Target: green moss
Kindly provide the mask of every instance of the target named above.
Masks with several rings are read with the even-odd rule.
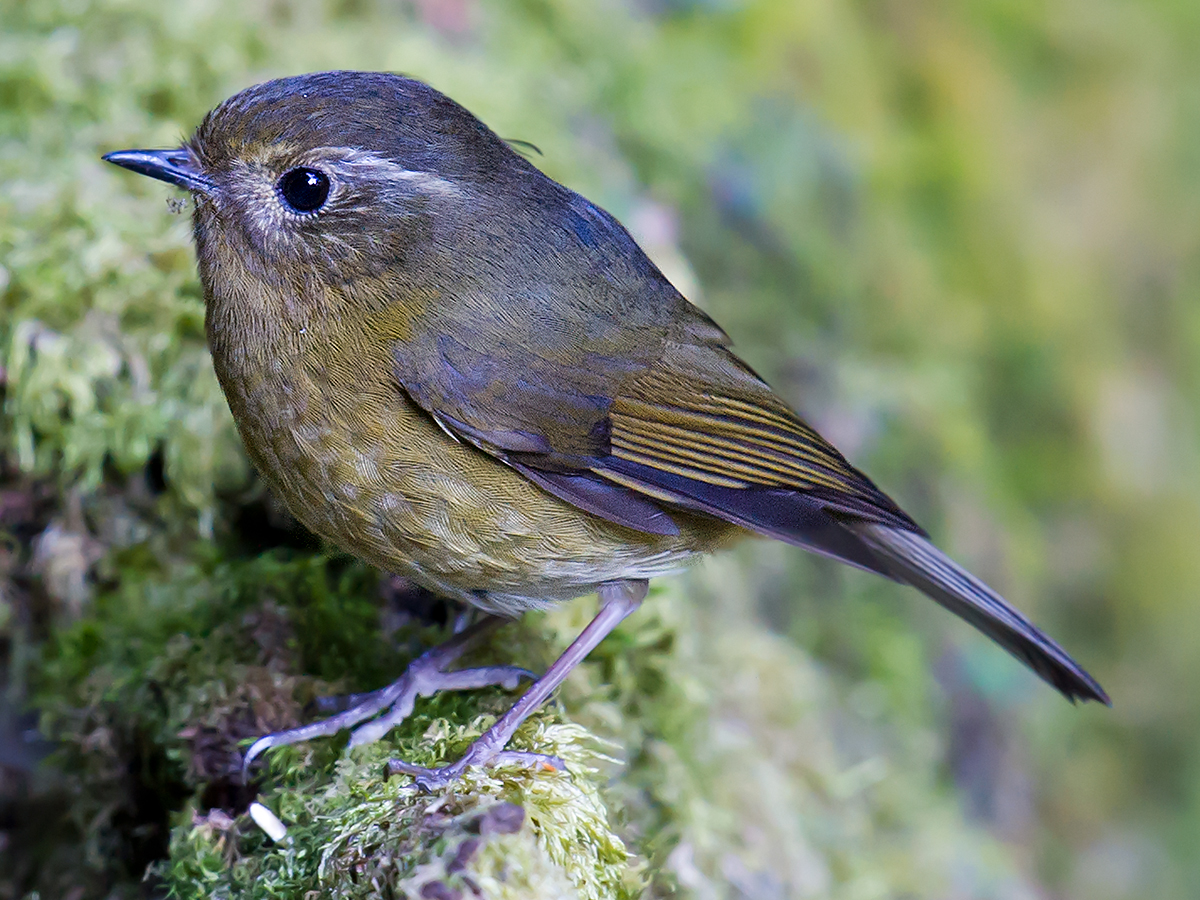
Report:
[[[59,632],[40,669],[35,695],[43,711],[43,730],[61,744],[56,763],[68,777],[74,828],[85,846],[80,868],[114,879],[137,877],[136,866],[153,860],[153,839],[165,843],[166,812],[182,804],[170,841],[170,862],[155,867],[166,885],[179,896],[299,896],[312,889],[352,897],[419,889],[423,880],[470,877],[444,871],[469,835],[470,815],[499,801],[513,802],[524,810],[527,827],[501,844],[520,864],[506,872],[490,844],[479,847],[479,864],[496,896],[532,896],[533,887],[569,884],[580,898],[631,896],[636,883],[625,846],[610,826],[597,779],[598,739],[549,710],[533,718],[519,731],[511,746],[558,756],[569,764],[566,774],[511,768],[471,771],[441,800],[417,793],[403,778],[384,778],[384,762],[392,755],[430,766],[454,760],[510,700],[499,690],[440,695],[420,705],[415,715],[384,740],[341,758],[342,737],[272,751],[270,772],[263,778],[263,800],[288,822],[292,840],[277,848],[244,816],[225,827],[220,805],[244,807],[239,748],[256,736],[300,723],[305,704],[316,695],[379,686],[381,667],[403,668],[395,647],[432,634],[429,628],[405,629],[385,639],[379,630],[379,595],[361,568],[334,558],[269,556],[178,573],[169,581],[129,578],[118,594],[98,597],[91,617]],[[337,683],[319,679],[323,670],[339,673]]]
[[[317,895],[346,897],[433,896],[430,885],[491,898],[576,896],[583,898],[634,896],[637,884],[630,872],[625,846],[612,832],[594,780],[584,729],[537,718],[514,739],[521,748],[563,755],[568,772],[545,772],[506,766],[468,772],[456,787],[435,797],[419,792],[404,779],[384,776],[386,760],[399,752],[426,765],[449,761],[486,727],[488,718],[478,718],[462,726],[435,719],[414,739],[383,742],[356,750],[329,770],[314,765],[311,752],[280,754],[272,771],[274,786],[260,798],[288,826],[285,840],[275,844],[245,815],[234,821],[197,817],[189,809],[173,835],[170,861],[161,870],[174,896],[231,896],[253,898]]]
[[[38,682],[46,732],[62,742],[57,761],[70,778],[74,826],[86,852],[72,867],[120,883],[160,852],[153,876],[177,896],[416,896],[432,882],[493,897],[564,896],[564,884],[580,898],[603,898],[721,890],[722,883],[773,884],[792,892],[827,892],[864,884],[911,884],[915,892],[948,882],[930,864],[972,859],[981,873],[1009,871],[987,838],[962,826],[953,802],[930,783],[937,756],[932,739],[892,741],[852,764],[830,738],[847,716],[825,676],[793,648],[738,620],[734,610],[662,589],[566,683],[561,702],[536,715],[516,734],[513,747],[561,756],[566,773],[515,767],[471,771],[442,795],[418,794],[404,777],[385,778],[384,762],[393,755],[426,766],[453,761],[511,700],[500,689],[436,695],[384,740],[344,755],[345,736],[272,750],[256,797],[288,825],[288,840],[276,845],[245,815],[229,816],[252,798],[239,787],[239,745],[264,732],[296,724],[313,695],[379,685],[376,663],[352,664],[375,655],[403,664],[377,630],[355,626],[379,615],[378,593],[364,589],[362,571],[335,558],[276,555],[127,583],[120,595],[98,597],[92,616],[59,634]],[[533,665],[559,651],[592,612],[585,602],[503,629],[479,657]],[[523,809],[522,831],[481,841],[473,821],[502,801]],[[302,621],[325,636],[325,653],[312,653],[299,633]],[[405,633],[431,640],[434,630],[393,633],[393,644],[406,644]],[[316,677],[326,667],[344,674],[335,684]],[[343,610],[341,624],[322,618],[322,611]],[[920,810],[922,828],[908,824],[913,810]]]

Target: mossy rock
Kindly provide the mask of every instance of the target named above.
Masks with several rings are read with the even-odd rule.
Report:
[[[241,786],[238,749],[263,731],[294,725],[316,694],[378,687],[380,660],[395,665],[445,632],[410,618],[386,636],[365,623],[404,619],[392,591],[380,591],[370,571],[336,557],[271,555],[180,574],[173,582],[126,583],[120,596],[97,602],[94,616],[61,634],[39,681],[46,731],[62,743],[58,758],[83,854],[56,869],[46,886],[105,882],[128,892],[148,858],[147,831],[161,842],[149,881],[179,896],[543,897],[734,896],[768,889],[782,896],[887,896],[896,887],[927,897],[956,870],[970,865],[977,896],[1001,896],[1014,875],[997,844],[961,822],[954,800],[936,788],[937,746],[930,736],[894,735],[878,710],[854,714],[825,675],[797,650],[736,614],[736,604],[709,599],[698,581],[689,594],[661,589],[566,682],[557,701],[530,719],[515,736],[512,747],[561,757],[567,771],[514,766],[469,770],[461,781],[437,794],[420,793],[405,776],[386,777],[386,760],[394,756],[427,766],[452,761],[512,700],[500,689],[441,694],[419,702],[415,714],[380,742],[346,751],[344,736],[276,749],[252,786]],[[582,601],[503,628],[477,658],[540,668],[563,648],[595,609]],[[245,811],[252,800],[274,812],[288,829],[285,839],[274,842]],[[875,750],[854,762],[833,735],[858,731]],[[737,576],[715,566],[703,583],[739,595]],[[520,827],[507,830],[482,823],[508,805],[519,810]],[[320,637],[300,634],[301,622],[320,623]],[[325,681],[319,674],[331,666],[343,676]],[[342,627],[325,617],[340,610]]]

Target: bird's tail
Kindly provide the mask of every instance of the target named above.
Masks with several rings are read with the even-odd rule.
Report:
[[[1099,684],[1056,643],[989,587],[956,564],[924,537],[917,533],[886,525],[859,520],[842,522],[869,547],[884,573],[897,580],[915,587],[993,639],[1073,702],[1077,699],[1095,700],[1110,706],[1111,702]]]

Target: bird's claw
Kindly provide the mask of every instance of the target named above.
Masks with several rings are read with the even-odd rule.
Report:
[[[507,764],[515,764],[548,771],[566,771],[566,764],[560,757],[532,752],[510,751],[487,752],[487,748],[476,751],[477,743],[470,748],[464,756],[454,763],[438,768],[427,768],[398,759],[390,759],[387,763],[387,773],[389,777],[393,775],[408,775],[412,777],[414,786],[425,792],[435,792],[458,780],[468,767],[479,765],[493,766]]]
[[[348,709],[321,721],[261,737],[250,746],[243,759],[243,779],[248,780],[249,765],[267,749],[334,734],[351,727],[350,747],[376,741],[410,715],[417,697],[430,696],[441,690],[466,690],[495,685],[512,690],[524,677],[536,682],[537,676],[528,670],[514,666],[489,666],[447,671],[446,668],[493,625],[489,623],[481,623],[413,661],[402,677],[387,687],[354,698],[357,702]]]

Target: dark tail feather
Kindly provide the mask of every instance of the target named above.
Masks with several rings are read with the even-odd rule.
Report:
[[[917,533],[876,523],[849,520],[842,523],[857,534],[878,558],[884,573],[897,580],[915,587],[993,639],[1073,702],[1077,699],[1095,700],[1111,707],[1111,702],[1099,684],[1058,645],[995,592],[956,564],[926,539]]]
[[[1066,652],[987,586],[953,562],[924,537],[908,517],[883,494],[858,497],[856,505],[848,505],[826,492],[771,488],[748,489],[719,486],[610,455],[597,475],[660,500],[665,492],[669,504],[710,514],[767,536],[774,537],[913,586],[990,637],[1072,701],[1080,698],[1112,705],[1102,688]],[[576,486],[559,483],[546,488],[568,501],[617,522],[655,533],[668,533],[656,522],[642,521],[636,508],[623,503],[617,494],[577,496]]]

